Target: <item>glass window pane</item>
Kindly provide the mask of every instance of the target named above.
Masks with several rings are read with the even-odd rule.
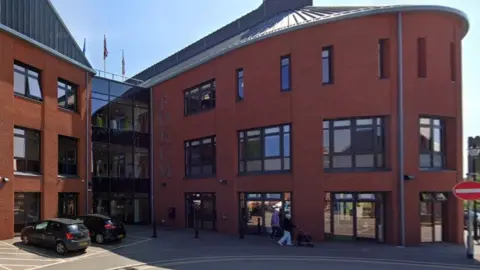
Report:
[[[265,130],[265,134],[279,133],[280,132],[280,128],[279,127],[276,127],[272,128],[266,128]]]
[[[290,87],[290,78],[289,67],[288,65],[286,66],[282,66],[281,71],[281,89],[284,90],[288,90]]]
[[[420,167],[425,168],[431,167],[432,165],[432,156],[429,154],[420,154]]]
[[[14,92],[19,94],[24,95],[26,94],[25,90],[26,88],[25,81],[26,83],[25,76],[26,75],[15,72],[14,73]]]
[[[352,166],[352,156],[348,155],[349,156],[333,156],[333,168],[351,168]]]
[[[329,60],[328,58],[324,58],[323,60],[322,58],[322,82],[325,83],[329,83],[330,81],[330,71]]]
[[[421,127],[420,130],[420,143],[419,141],[420,147],[420,151],[421,153],[426,152],[430,152],[432,151],[431,130],[429,127]]]
[[[67,102],[66,107],[71,110],[75,110],[76,108],[76,96],[74,92],[69,92],[67,95]]]
[[[275,171],[280,170],[282,169],[281,164],[282,160],[280,159],[266,159],[264,163],[264,167],[265,171]]]
[[[323,130],[323,153],[324,155],[328,155],[329,153],[330,145],[330,141],[329,130]]]
[[[26,69],[23,67],[16,64],[14,64],[14,70],[20,71],[24,73],[26,72]]]
[[[370,168],[374,167],[374,156],[373,154],[370,154],[366,155],[355,155],[355,166],[358,168]]]
[[[262,169],[262,162],[259,160],[255,161],[247,161],[246,164],[246,171],[249,172],[261,171]]]
[[[334,152],[337,153],[350,152],[351,150],[351,133],[350,129],[336,129],[338,130],[334,130]]]
[[[19,158],[25,158],[26,156],[25,152],[26,146],[26,141],[24,137],[19,137],[15,136],[14,139],[14,157]]]
[[[422,125],[430,125],[431,123],[431,119],[427,118],[420,118],[419,123]]]
[[[355,129],[355,133],[353,134],[353,138],[355,142],[355,150],[357,153],[374,152],[374,141],[376,141],[376,135],[373,126],[361,126],[363,127],[358,127]]]
[[[264,149],[265,153],[265,157],[271,157],[280,156],[280,137],[279,135],[275,135],[273,136],[266,136],[265,139],[265,144]]]
[[[246,147],[245,156],[247,160],[250,160],[261,159],[262,155],[261,140],[258,136],[258,138],[248,138],[246,143]]]
[[[291,159],[289,158],[285,158],[283,159],[284,161],[284,170],[290,170],[291,168]]]
[[[357,127],[359,125],[372,125],[373,123],[373,119],[369,118],[371,119],[358,119],[357,118],[356,123]]]
[[[283,127],[283,131],[286,132],[290,132],[290,125],[284,125]]]
[[[324,164],[323,162],[324,170],[326,167],[326,169],[330,168],[330,156],[324,155],[323,158]]]
[[[350,120],[337,120],[333,122],[334,127],[346,127],[350,126],[351,122]]]
[[[436,168],[442,168],[444,164],[443,159],[443,155],[441,154],[434,154],[433,157],[433,167]]]
[[[32,96],[41,99],[42,97],[41,90],[39,82],[40,81],[36,78],[28,77],[29,93]]]
[[[329,56],[329,50],[325,49],[323,50],[322,51],[322,58],[330,57]]]
[[[442,146],[441,129],[439,128],[434,128],[433,131],[433,151],[436,152],[441,152],[442,150]]]
[[[255,136],[260,135],[260,130],[254,130],[250,131],[247,131],[247,136]]]
[[[58,105],[62,107],[65,107],[66,105],[66,95],[65,90],[58,88],[57,91]]]
[[[285,135],[284,133],[283,150],[283,156],[285,157],[289,157],[290,155],[290,135],[291,134],[287,133]]]

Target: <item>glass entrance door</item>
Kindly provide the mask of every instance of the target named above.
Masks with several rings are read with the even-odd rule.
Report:
[[[214,193],[185,193],[186,225],[187,228],[195,228],[196,225],[198,229],[212,230],[216,230],[216,202]]]
[[[59,193],[58,196],[58,217],[65,217],[65,218],[77,216],[78,212],[78,194],[76,193]]]
[[[27,193],[16,192],[14,195],[14,232],[20,232],[23,227],[30,225],[32,225],[40,220],[40,193],[26,192]]]
[[[446,204],[447,196],[445,193],[425,192],[421,192],[420,195],[420,212],[421,242],[426,243],[434,243],[443,242],[444,236],[445,231],[443,226],[443,222],[446,216],[443,214],[446,210]]]
[[[333,209],[334,213],[333,212],[333,217],[334,227],[333,225],[334,233],[334,237],[341,240],[346,239],[348,240],[353,238],[354,234],[354,210],[353,203],[344,201],[335,201]]]

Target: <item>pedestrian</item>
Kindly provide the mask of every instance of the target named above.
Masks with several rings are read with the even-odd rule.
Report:
[[[280,214],[278,208],[275,208],[271,220],[271,227],[272,231],[270,237],[272,238],[270,239],[275,239],[275,238],[278,234],[280,230]]]
[[[291,241],[291,237],[293,229],[296,226],[292,223],[291,218],[291,216],[288,212],[285,216],[283,223],[283,236],[278,242],[278,244],[283,246],[285,242],[287,246],[289,246],[293,245]]]

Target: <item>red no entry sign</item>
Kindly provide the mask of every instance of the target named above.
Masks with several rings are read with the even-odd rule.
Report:
[[[453,192],[456,197],[462,200],[470,201],[471,200],[480,200],[480,183],[478,182],[465,181],[456,184],[453,189]]]

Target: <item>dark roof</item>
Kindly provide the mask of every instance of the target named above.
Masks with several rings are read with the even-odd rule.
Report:
[[[97,217],[103,219],[111,219],[111,218],[105,215],[99,214],[88,214],[84,216],[93,217]]]
[[[0,29],[23,39],[33,44],[43,48],[58,56],[63,56],[64,59],[74,64],[90,71],[94,72],[92,67],[63,21],[49,0],[0,0]]]
[[[141,72],[133,77],[146,82],[141,86],[150,87],[169,79],[197,66],[207,62],[228,52],[255,42],[284,33],[323,23],[327,23],[360,17],[386,13],[417,11],[434,11],[452,13],[462,18],[464,23],[464,36],[468,30],[469,25],[465,14],[457,9],[441,6],[417,6],[413,5],[407,6],[403,5],[389,6],[358,6],[324,7],[311,6],[312,1],[300,0],[267,0],[258,8],[242,17],[194,43]],[[276,1],[280,1],[282,5],[268,5]]]
[[[82,223],[82,221],[74,219],[64,218],[50,218],[52,219],[47,219],[44,221],[52,221],[68,225],[78,224]]]

